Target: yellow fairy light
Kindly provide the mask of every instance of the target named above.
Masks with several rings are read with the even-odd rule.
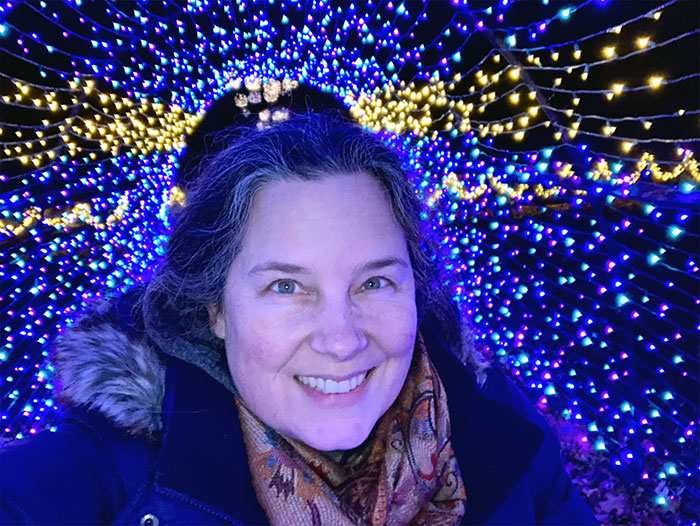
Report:
[[[652,125],[652,122],[648,121],[644,121],[643,124],[644,128],[647,130],[649,130]]]
[[[568,163],[563,165],[557,173],[558,176],[562,178],[569,178],[576,174],[574,173],[573,169],[573,166]]]
[[[552,52],[551,55],[552,60],[556,62],[559,58],[559,53],[557,52]]]
[[[700,171],[698,161],[693,158],[693,154],[688,150],[678,149],[677,153],[683,157],[682,161],[675,166],[672,170],[667,172],[661,169],[655,161],[654,157],[650,152],[645,152],[637,163],[636,167],[636,171],[632,174],[635,181],[639,178],[644,170],[649,170],[652,179],[656,182],[666,183],[678,178],[683,174],[688,174],[696,182],[700,182]]]
[[[481,197],[488,188],[486,184],[482,183],[478,186],[472,189],[466,189],[464,181],[459,178],[454,172],[450,172],[447,176],[443,177],[442,182],[442,187],[446,190],[456,194],[458,199],[472,202]],[[432,207],[444,192],[442,188],[436,191],[428,200],[427,204]]]
[[[623,91],[625,88],[625,84],[621,83],[613,83],[611,87],[612,92],[616,95],[620,95]]]
[[[505,195],[510,198],[520,198],[525,190],[530,186],[526,184],[522,184],[516,185],[512,187],[509,185],[498,180],[491,174],[487,174],[487,178],[491,187],[495,190],[498,194]]]
[[[520,77],[520,73],[521,73],[519,68],[514,68],[510,70],[509,75],[512,80],[518,80]]]
[[[526,132],[520,131],[513,135],[514,140],[519,142],[523,140]]]
[[[573,53],[573,55],[574,59],[579,60],[580,60],[581,56],[581,51],[580,49],[576,49]]]
[[[539,184],[534,185],[533,190],[535,194],[539,197],[544,199],[548,199],[554,196],[558,195],[561,190],[561,187],[557,186],[547,189],[541,184],[537,183]]]
[[[634,143],[629,141],[625,141],[621,143],[621,147],[622,149],[625,153],[629,153],[634,146]]]
[[[185,200],[185,193],[181,188],[177,186],[173,186],[170,191],[166,203],[169,207],[178,206],[184,206],[186,201]]]
[[[610,170],[607,162],[603,160],[598,162],[594,164],[594,169],[591,174],[592,179],[596,181],[600,179],[610,181],[613,175],[612,171]]]
[[[660,87],[663,83],[665,79],[661,76],[655,75],[656,76],[651,76],[649,79],[649,84],[652,89],[656,89]]]
[[[645,49],[649,44],[650,43],[650,39],[648,36],[645,36],[637,38],[636,43],[637,47],[641,49]]]
[[[616,128],[615,126],[607,125],[603,127],[603,131],[604,135],[609,136],[615,132]]]
[[[616,48],[613,46],[608,46],[604,48],[603,49],[602,54],[606,59],[610,59],[616,56]]]
[[[509,102],[512,104],[518,104],[520,100],[520,94],[516,92],[513,92],[509,97]]]

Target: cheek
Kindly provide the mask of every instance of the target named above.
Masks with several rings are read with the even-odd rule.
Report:
[[[232,305],[232,312],[237,314],[228,317],[226,335],[226,349],[230,365],[238,371],[245,369],[256,369],[262,372],[275,372],[288,361],[298,345],[298,329],[287,317],[272,315],[268,311],[237,307]],[[232,370],[235,376],[237,371]]]
[[[370,324],[370,333],[379,342],[386,353],[393,357],[400,357],[407,354],[412,355],[414,348],[417,329],[417,316],[415,303],[406,300],[406,302],[378,305],[369,311],[367,318]]]

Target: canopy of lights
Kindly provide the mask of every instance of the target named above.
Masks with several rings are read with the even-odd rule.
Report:
[[[4,1],[0,6],[0,268],[4,345],[0,353],[3,438],[16,439],[58,426],[61,411],[55,401],[49,346],[94,297],[120,293],[147,278],[166,248],[171,207],[186,203],[186,184],[176,176],[184,147],[211,105],[227,95],[237,111],[268,127],[289,114],[280,101],[305,85],[333,98],[358,122],[387,141],[406,159],[416,191],[424,202],[428,235],[441,247],[440,262],[456,302],[472,320],[476,346],[506,368],[559,433],[569,473],[602,522],[613,524],[695,524],[699,507],[698,390],[700,227],[698,147],[700,103],[700,6],[689,0],[618,2],[614,0],[375,1],[286,0],[194,1]]]

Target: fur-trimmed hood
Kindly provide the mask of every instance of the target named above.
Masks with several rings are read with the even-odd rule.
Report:
[[[161,411],[165,388],[165,365],[153,345],[147,341],[145,333],[133,330],[114,313],[113,305],[105,301],[94,305],[93,309],[75,325],[67,330],[56,346],[53,357],[60,391],[58,398],[60,403],[69,406],[82,406],[100,412],[117,426],[137,435],[151,435],[161,429]]]
[[[88,312],[76,324],[69,328],[56,345],[53,356],[59,388],[58,402],[67,406],[78,406],[97,411],[121,428],[135,435],[152,436],[162,429],[161,413],[165,389],[165,360],[168,355],[173,355],[199,367],[230,390],[235,389],[223,359],[216,363],[201,352],[177,352],[177,346],[158,345],[148,337],[142,323],[133,315],[139,295],[129,293],[113,301],[102,300],[93,304]],[[472,371],[479,385],[483,385],[488,367],[486,360],[474,351],[472,333],[467,323],[462,326],[461,359]]]

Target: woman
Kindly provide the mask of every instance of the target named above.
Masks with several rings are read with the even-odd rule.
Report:
[[[421,207],[394,152],[355,126],[328,117],[310,114],[240,136],[208,163],[189,191],[186,204],[178,214],[165,261],[148,285],[92,312],[63,337],[55,356],[63,403],[72,409],[57,433],[47,433],[7,448],[2,459],[4,523],[214,524],[347,525],[354,524],[596,524],[595,519],[564,473],[555,437],[519,391],[500,372],[477,358],[449,298],[441,287],[420,229]]]

